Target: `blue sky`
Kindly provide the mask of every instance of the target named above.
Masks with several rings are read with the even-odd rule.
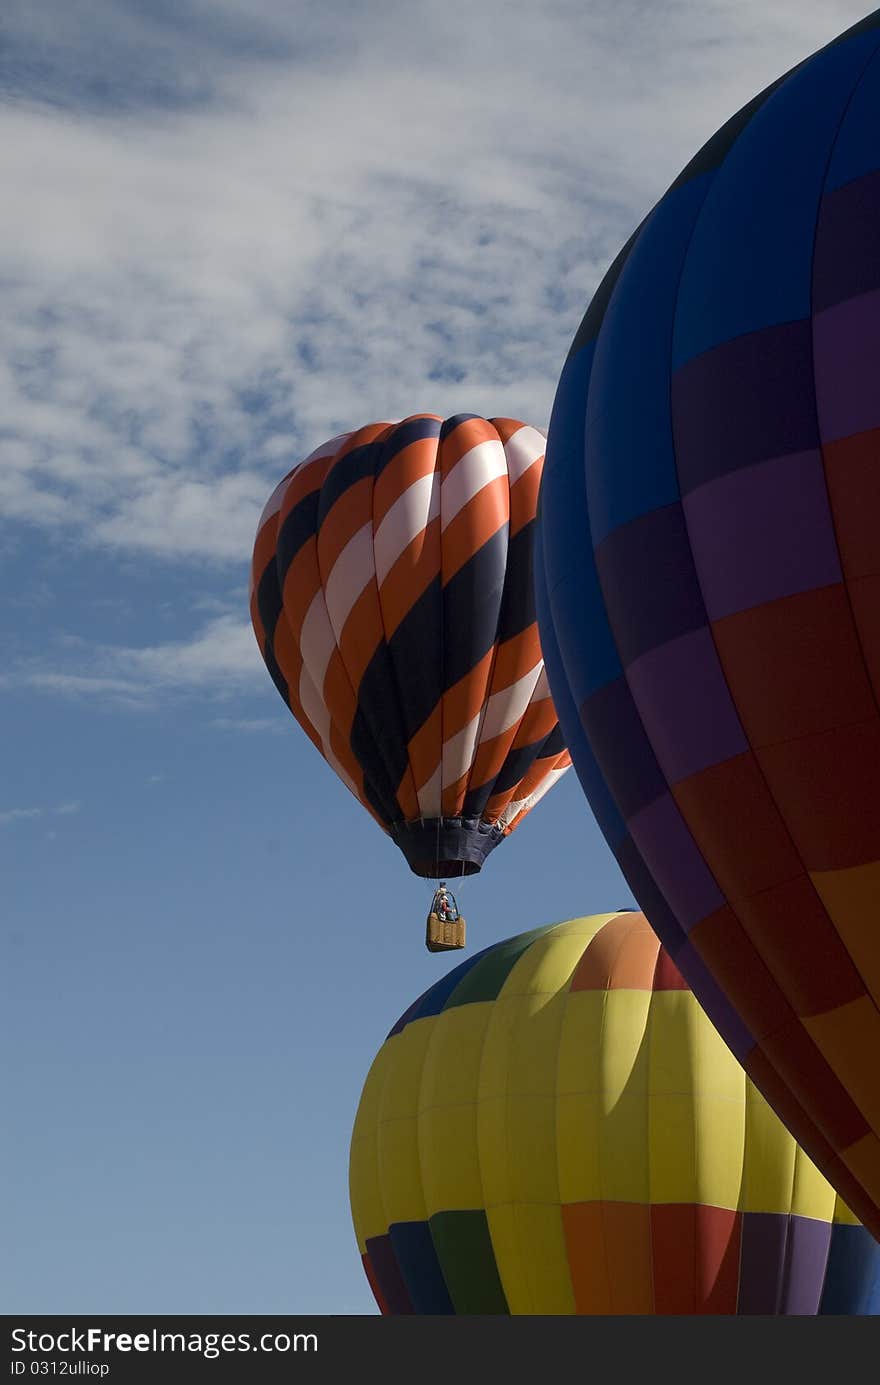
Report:
[[[247,617],[247,570],[259,510],[282,473],[324,439],[371,420],[414,412],[508,414],[545,427],[561,363],[589,296],[619,246],[706,136],[758,89],[865,12],[848,0],[546,0],[546,4],[261,0],[7,0],[0,63],[0,177],[7,191],[0,233],[0,614],[3,777],[0,798],[3,1098],[8,1119],[0,1156],[6,1193],[0,1295],[6,1313],[371,1313],[375,1308],[357,1257],[347,1198],[348,1141],[362,1081],[382,1037],[409,1001],[453,964],[422,948],[429,893],[298,731],[262,667]],[[570,773],[461,894],[474,946],[544,923],[632,902]],[[375,904],[370,920],[358,912],[366,881]]]

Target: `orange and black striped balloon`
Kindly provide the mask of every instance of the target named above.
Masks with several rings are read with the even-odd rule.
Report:
[[[533,589],[533,535],[545,444],[543,432],[515,420],[418,414],[396,423],[378,422],[330,440],[293,469],[274,491],[261,516],[254,548],[250,606],[259,647],[273,680],[292,713],[339,777],[398,844],[415,874],[425,877],[471,875],[570,765],[547,684],[537,631]]]

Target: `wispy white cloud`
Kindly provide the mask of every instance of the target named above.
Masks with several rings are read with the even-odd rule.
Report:
[[[26,686],[43,693],[80,698],[105,698],[131,707],[148,708],[164,697],[197,693],[201,696],[220,700],[260,688],[267,678],[250,623],[228,614],[211,619],[189,638],[140,647],[116,645],[91,645],[82,640],[62,639],[50,657],[53,666],[35,666],[31,660],[7,675],[7,686]],[[56,811],[76,811],[71,804]]]
[[[565,351],[590,292],[628,232],[706,136],[765,83],[861,14],[859,0],[739,0],[658,0],[650,5],[629,0],[550,0],[539,8],[486,0],[478,6],[422,0],[287,7],[272,0],[235,0],[143,10],[90,0],[82,5],[13,6],[0,175],[9,189],[0,231],[5,326],[0,354],[0,513],[59,537],[121,553],[244,564],[262,501],[282,470],[324,438],[357,423],[419,410],[507,412],[543,424]],[[123,693],[118,683],[187,685],[211,659],[167,648],[136,652],[123,673],[111,654],[102,673],[60,675],[99,678],[92,691]]]
[[[284,729],[280,720],[267,718],[219,717],[212,720],[211,725],[219,730],[226,730],[251,734],[268,733],[277,733]]]
[[[5,826],[20,820],[26,820],[35,818],[41,816],[42,810],[39,808],[30,807],[32,808],[16,808],[0,811],[0,826]]]
[[[76,814],[81,811],[82,805],[80,801],[76,800],[60,804],[52,810],[58,815],[67,816]]]

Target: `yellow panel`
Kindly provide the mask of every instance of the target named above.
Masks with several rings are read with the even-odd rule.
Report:
[[[485,1206],[478,1146],[476,1103],[434,1109],[419,1114],[417,1133],[425,1206],[429,1217],[440,1211],[479,1209]]]
[[[418,1108],[424,1059],[435,1021],[433,1016],[410,1023],[401,1033],[386,1041],[388,1070],[379,1105],[378,1146],[379,1185],[387,1224],[399,1221],[425,1220],[426,1211],[422,1185],[418,1140]]]
[[[383,1045],[373,1062],[365,1084],[355,1121],[350,1154],[349,1175],[350,1197],[353,1221],[360,1251],[364,1252],[366,1238],[384,1234],[387,1230],[379,1181],[378,1162],[378,1109],[382,1091],[387,1074],[387,1049]]]
[[[527,1299],[531,1307],[522,1310],[533,1314],[572,1315],[576,1310],[571,1284],[561,1209],[558,1204],[543,1205],[531,1203],[516,1205],[515,1210],[515,1229],[518,1245],[519,1276],[512,1281],[512,1300]],[[507,1292],[507,1280],[503,1277],[504,1288]]]
[[[695,1185],[695,1201],[702,1205],[736,1209],[739,1198],[745,1137],[745,1073],[690,992],[668,992],[655,996],[654,1006],[667,1004],[677,994],[680,998],[690,1042],[690,1074],[694,1093]]]
[[[835,1203],[838,1195],[801,1148],[796,1145],[795,1166],[795,1174],[791,1210],[793,1214],[830,1222],[833,1218]]]
[[[572,1092],[559,1106],[559,1144],[560,1194],[564,1202],[584,1202],[596,1199],[645,1202],[649,1199],[648,1142],[648,1047],[645,1035],[652,995],[646,990],[616,990],[611,992],[585,991],[568,994],[560,1050],[560,1077],[570,1089],[576,1084],[577,1043],[585,1045],[580,1092]]]
[[[870,996],[865,996],[819,1015],[803,1017],[803,1025],[874,1131],[880,1133],[880,1095],[876,1075],[877,1055],[880,1051],[880,1013]]]
[[[508,1155],[507,1096],[503,1095],[486,1100],[480,1099],[477,1112],[477,1146],[482,1190],[486,1208],[508,1204],[512,1201],[512,1178]]]
[[[587,918],[572,920],[558,926],[532,944],[522,955],[511,970],[500,991],[499,998],[530,994],[555,995],[566,987],[587,943],[613,915],[595,915]]]
[[[479,1075],[487,1029],[493,1008],[491,1000],[451,1008],[436,1017],[424,1057],[418,1110],[476,1101]]]
[[[876,1003],[880,1006],[880,944],[876,924],[880,891],[880,861],[842,870],[812,873],[811,878],[836,928],[854,963]]]
[[[476,1100],[480,1065],[492,1004],[486,1001],[453,1008],[438,1015],[426,1050],[419,1101],[418,1138],[424,1193],[428,1217],[439,1211],[483,1208],[484,1201],[478,1153]]]
[[[507,1156],[511,1194],[514,1202],[559,1202],[559,1192],[556,1141],[556,1099],[552,1092],[546,1095],[512,1095],[508,1098],[506,1112]],[[484,1168],[484,1186],[489,1202],[489,1179]]]
[[[385,1121],[402,1117],[409,1118],[417,1113],[426,1051],[436,1022],[436,1017],[426,1017],[408,1024],[403,1031],[386,1041],[385,1047],[388,1054],[388,1074],[380,1102],[379,1119]]]
[[[745,1212],[772,1213],[783,1214],[791,1210],[795,1171],[796,1144],[764,1098],[750,1081],[746,1079],[745,1093],[746,1131],[739,1209]]]
[[[835,1195],[834,1212],[833,1220],[835,1224],[856,1225],[860,1224],[859,1220],[838,1195]]]

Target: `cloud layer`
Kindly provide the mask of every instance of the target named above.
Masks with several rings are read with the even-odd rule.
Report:
[[[539,7],[499,0],[438,5],[432,0],[285,5],[276,0],[45,1],[15,0],[7,19],[0,83],[0,179],[9,190],[0,230],[4,323],[0,340],[0,515],[46,543],[239,574],[247,563],[259,509],[280,474],[322,440],[360,423],[419,410],[508,414],[546,425],[559,368],[590,293],[625,237],[705,137],[760,87],[861,15],[851,0],[777,0],[770,18],[757,0],[551,1]],[[86,668],[32,672],[46,687],[138,698],[140,689],[247,679],[254,660],[233,617],[201,628],[194,645],[95,651]]]

